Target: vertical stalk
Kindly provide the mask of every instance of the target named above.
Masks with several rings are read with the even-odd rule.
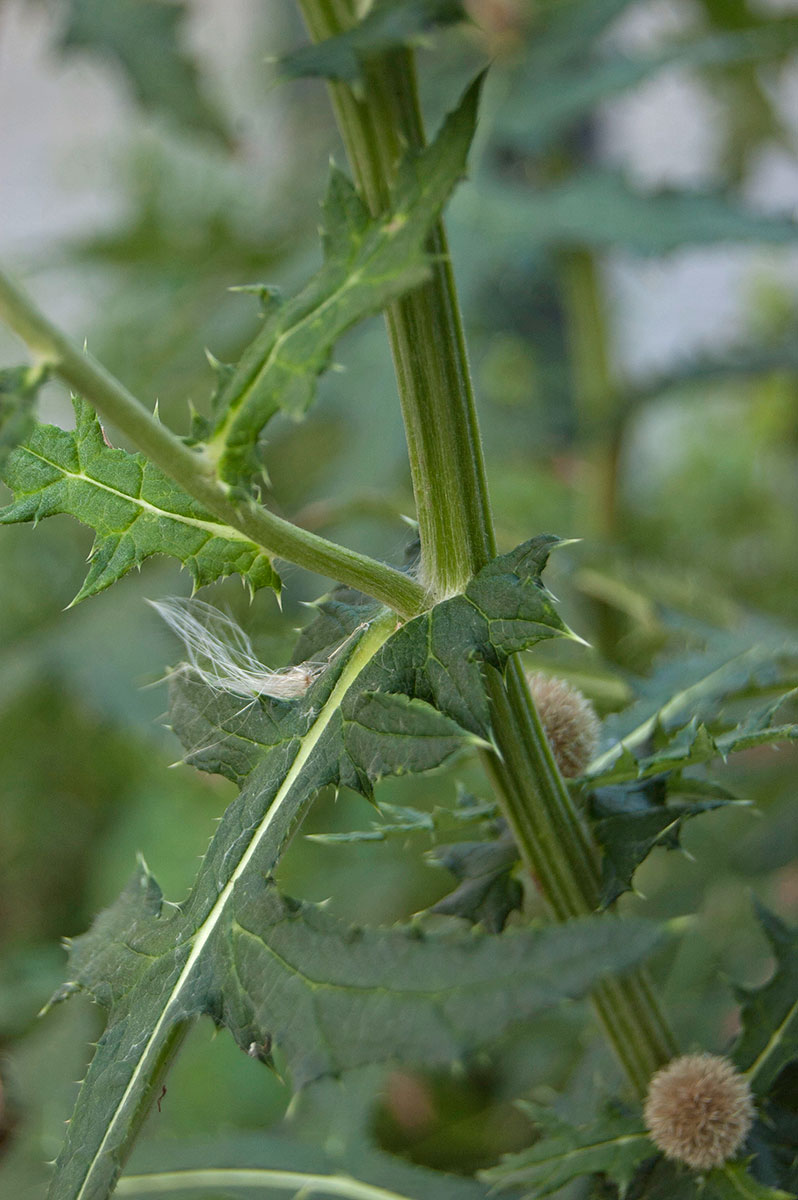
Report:
[[[484,463],[459,308],[443,227],[439,225],[429,242],[433,257],[430,281],[390,308],[386,315],[405,425],[421,536],[423,580],[435,600],[463,589],[469,578],[495,551]],[[485,754],[485,765],[524,862],[541,887],[557,920],[595,912],[600,892],[597,860],[546,741],[520,665],[512,662],[503,680],[496,671],[485,671],[498,753]],[[401,148],[424,145],[424,131],[417,95],[412,53],[404,50],[378,55],[365,66],[363,84],[357,95],[346,85],[332,82],[330,89],[338,123],[359,187],[374,213],[385,206]],[[634,1088],[643,1095],[652,1072],[675,1053],[673,1040],[644,977],[638,975],[599,986],[593,997],[598,1016]],[[314,41],[336,35],[354,24],[352,0],[297,0]]]
[[[422,550],[421,578],[435,601],[461,591],[477,569],[496,553],[480,437],[461,321],[445,233],[440,223],[430,238],[429,248],[434,264],[430,281],[388,309],[386,317],[406,433]],[[343,83],[330,85],[338,124],[361,191],[374,215],[385,207],[398,160],[404,146],[421,147],[425,141],[410,52],[400,51],[380,57],[366,72],[362,99]],[[333,36],[353,23],[354,15],[350,0],[298,0],[312,37],[317,40]]]
[[[616,532],[618,515],[618,436],[611,424],[615,402],[615,390],[609,354],[609,339],[599,276],[595,258],[589,250],[575,250],[562,253],[559,262],[560,284],[563,296],[572,383],[582,434],[588,439],[596,500],[589,505],[598,535],[609,538]]]

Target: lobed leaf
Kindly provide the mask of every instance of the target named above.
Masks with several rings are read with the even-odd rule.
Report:
[[[737,1161],[731,1162],[707,1172],[699,1174],[673,1162],[660,1158],[644,1176],[633,1184],[626,1200],[796,1200],[790,1194],[762,1183],[751,1174],[747,1162]]]
[[[757,917],[775,956],[775,968],[769,981],[758,988],[737,988],[736,993],[741,1005],[742,1029],[732,1055],[737,1066],[748,1075],[752,1088],[759,1093],[766,1093],[786,1065],[798,1057],[798,930],[790,928],[760,903],[756,902]]]
[[[1,476],[14,494],[14,501],[0,512],[0,524],[36,521],[66,512],[96,532],[88,575],[74,602],[102,591],[154,554],[172,555],[190,570],[196,587],[238,572],[253,590],[267,585],[279,590],[280,583],[270,558],[247,537],[208,513],[141,454],[110,447],[91,407],[84,401],[74,400],[77,425],[73,433],[48,425],[37,424],[23,443],[10,453]]]
[[[428,769],[490,735],[490,720],[480,679],[480,661],[502,668],[511,652],[566,632],[539,577],[555,539],[542,536],[487,564],[466,590],[396,630],[396,618],[346,594],[326,601],[301,647],[334,645],[323,670],[300,699],[288,701],[265,697],[242,706],[240,697],[214,693],[184,672],[174,674],[172,720],[197,764],[224,771],[242,783],[241,793],[224,815],[188,899],[180,906],[162,907],[160,892],[143,866],[121,899],[72,948],[69,979],[59,996],[84,988],[110,1007],[109,1021],[84,1082],[53,1183],[52,1200],[97,1200],[111,1188],[159,1072],[186,1021],[204,1011],[227,1024],[245,1050],[266,1057],[270,1037],[290,1062],[297,1081],[376,1055],[384,1041],[374,1033],[368,987],[388,987],[398,1029],[404,1005],[421,1023],[416,1041],[408,1027],[401,1048],[382,1030],[389,1053],[416,1055],[426,1018],[448,1026],[448,1051],[463,1054],[521,1015],[524,1006],[552,1004],[566,988],[637,959],[654,943],[651,928],[608,923],[596,932],[596,954],[587,953],[587,926],[564,933],[561,947],[540,941],[541,953],[566,959],[550,979],[525,977],[525,993],[491,998],[492,1026],[462,1000],[413,993],[415,965],[433,993],[444,980],[433,973],[446,960],[459,981],[467,963],[499,978],[503,969],[497,959],[487,971],[483,954],[505,955],[508,972],[523,956],[513,938],[495,943],[503,949],[484,952],[470,933],[459,943],[435,943],[438,954],[405,932],[352,936],[326,923],[325,914],[283,901],[268,881],[287,840],[321,786],[345,784],[368,796],[382,774]],[[341,1015],[349,1005],[364,1006],[362,1039],[350,1014],[344,1023],[352,1036],[340,1034]],[[401,979],[390,973],[390,964],[400,957],[406,969]],[[540,935],[522,934],[530,955]],[[322,974],[337,985],[321,996]],[[581,951],[570,968],[568,956],[578,942]],[[331,961],[317,976],[325,952]]]
[[[467,91],[430,146],[402,160],[387,211],[372,219],[350,181],[339,171],[333,168],[324,207],[324,264],[299,295],[282,303],[275,296],[266,311],[262,328],[214,399],[214,428],[209,430],[208,448],[225,480],[239,486],[259,470],[254,450],[261,431],[278,409],[298,418],[306,411],[314,396],[317,376],[327,367],[334,342],[353,324],[379,311],[428,277],[427,236],[455,185],[462,176],[475,126],[481,76]]]
[[[698,781],[680,781],[674,785],[660,775],[641,784],[600,788],[591,794],[589,814],[594,835],[602,850],[602,906],[609,906],[624,892],[632,889],[634,872],[656,847],[679,848],[681,829],[686,820],[736,802],[720,788],[703,787]],[[717,794],[690,802],[669,802],[668,793],[671,789],[680,793],[707,790]]]
[[[522,907],[523,891],[521,884],[513,875],[518,861],[518,851],[514,839],[506,832],[495,840],[457,843],[439,847],[428,853],[427,859],[451,871],[459,881],[457,887],[432,907],[432,912],[461,917],[475,924],[479,924],[488,932],[497,933],[502,930],[510,913]]]
[[[574,1127],[539,1105],[523,1104],[524,1109],[541,1129],[541,1136],[529,1149],[504,1157],[499,1165],[481,1173],[480,1177],[498,1189],[521,1189],[523,1196],[541,1198],[557,1192],[575,1179],[600,1173],[607,1176],[618,1187],[623,1197],[639,1163],[656,1154],[639,1117],[607,1116],[583,1127]]]
[[[792,692],[783,690],[792,680],[798,649],[794,639],[781,631],[746,625],[738,631],[709,634],[707,647],[700,650],[691,645],[687,653],[662,661],[648,680],[637,680],[638,699],[621,713],[608,718],[604,728],[612,741],[589,765],[585,779],[593,787],[603,787],[685,767],[769,741],[790,740],[795,736],[795,726],[773,726],[773,719]],[[773,691],[782,693],[760,709],[755,709],[731,726],[720,718],[730,706]]]

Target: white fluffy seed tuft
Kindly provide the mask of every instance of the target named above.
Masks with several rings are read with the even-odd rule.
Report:
[[[190,667],[212,691],[256,699],[263,696],[281,699],[301,698],[328,664],[308,662],[278,670],[269,669],[256,658],[249,637],[233,619],[207,603],[194,599],[169,598],[150,603],[185,645]]]
[[[644,1110],[646,1125],[655,1144],[668,1157],[685,1163],[694,1169],[707,1170],[723,1164],[741,1148],[753,1124],[754,1106],[748,1082],[735,1068],[729,1059],[707,1053],[677,1057],[652,1077]]]

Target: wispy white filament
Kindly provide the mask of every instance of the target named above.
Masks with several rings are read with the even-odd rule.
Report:
[[[278,670],[269,669],[257,659],[248,636],[233,619],[207,603],[196,599],[168,598],[149,602],[183,642],[191,668],[211,690],[255,699],[265,696],[281,699],[294,699],[302,696],[327,664],[308,662]]]

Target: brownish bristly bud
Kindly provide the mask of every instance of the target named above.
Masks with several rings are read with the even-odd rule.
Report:
[[[600,723],[592,705],[580,691],[559,678],[538,673],[528,677],[531,693],[552,753],[562,774],[570,778],[581,775],[595,754],[598,743]]]
[[[705,1053],[677,1057],[652,1077],[644,1110],[646,1124],[653,1141],[668,1158],[678,1160],[697,1170],[706,1170],[722,1165],[741,1148],[753,1124],[754,1108],[749,1084],[727,1058]]]

